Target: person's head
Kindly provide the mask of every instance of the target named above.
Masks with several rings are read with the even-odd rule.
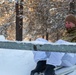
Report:
[[[68,31],[74,29],[72,28],[76,28],[76,17],[72,14],[70,14],[66,16],[65,21],[65,26],[67,30]]]

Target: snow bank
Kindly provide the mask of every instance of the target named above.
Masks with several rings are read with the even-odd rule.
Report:
[[[11,50],[1,50],[0,48],[0,75],[30,75],[30,71],[34,68],[35,64],[34,60],[33,59],[33,53],[30,51],[22,51],[18,50],[20,51],[16,50],[15,51]]]

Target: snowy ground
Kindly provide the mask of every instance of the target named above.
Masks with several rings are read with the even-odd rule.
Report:
[[[4,49],[0,49],[0,75],[30,75],[30,71],[35,67],[35,63],[33,58],[33,54],[32,51],[20,50],[12,50]],[[0,35],[0,41],[6,41],[4,36],[2,35]]]
[[[34,62],[33,55],[32,51],[20,50],[12,50],[4,49],[0,49],[0,75],[30,75],[31,70],[35,67],[36,63]],[[0,36],[0,40],[2,41],[3,39],[3,42],[5,38],[2,36]],[[74,73],[68,74],[71,75],[76,75],[76,71],[72,72]]]
[[[30,75],[30,72],[35,66],[36,65],[33,58],[33,54],[32,51],[28,51],[24,50],[26,51],[22,50],[23,51],[19,50],[8,50],[0,49],[0,75]],[[71,75],[76,75],[76,71],[72,72],[74,73],[68,74]]]
[[[6,50],[0,49],[0,75],[30,75],[30,71],[35,67],[35,63],[33,59],[33,53],[30,51],[22,51],[18,50],[20,51],[16,50]]]

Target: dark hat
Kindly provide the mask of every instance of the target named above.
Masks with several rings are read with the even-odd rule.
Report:
[[[76,26],[76,19],[75,15],[71,14],[70,14],[66,16],[65,21],[66,23],[66,21],[74,23]]]

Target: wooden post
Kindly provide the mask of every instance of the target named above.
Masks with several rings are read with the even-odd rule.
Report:
[[[48,32],[46,32],[46,40],[48,40]]]
[[[17,0],[16,5],[16,40],[19,40],[19,4]]]
[[[20,5],[18,1],[16,3],[16,40],[18,41],[22,41],[22,37],[23,35],[22,36],[23,28],[23,0],[21,0],[20,3]]]

